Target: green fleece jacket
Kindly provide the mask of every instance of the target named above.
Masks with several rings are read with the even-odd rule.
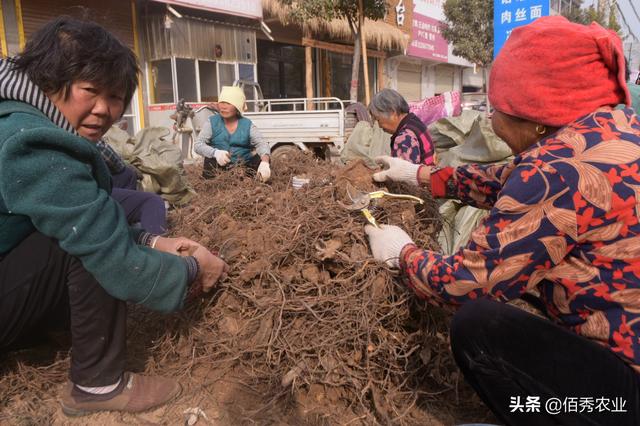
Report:
[[[37,109],[25,103],[12,101],[0,101],[0,253],[5,253],[36,230],[57,240],[64,251],[80,259],[84,266],[110,295],[119,299],[141,304],[158,311],[167,312],[179,309],[182,305],[187,287],[187,267],[181,258],[135,244],[136,231],[129,229],[123,209],[110,197],[111,181],[108,169],[95,145],[58,127]]]

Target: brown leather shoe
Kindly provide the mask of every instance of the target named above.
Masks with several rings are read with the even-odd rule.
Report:
[[[102,411],[120,411],[132,413],[142,412],[167,403],[178,397],[182,390],[180,384],[174,380],[158,376],[144,376],[133,373],[125,372],[120,386],[115,390],[105,395],[90,394],[79,389],[70,382],[66,385],[61,398],[62,410],[66,416],[81,416]]]

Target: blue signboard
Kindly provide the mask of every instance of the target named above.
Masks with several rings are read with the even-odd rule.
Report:
[[[494,59],[508,38],[514,28],[528,24],[540,17],[549,15],[550,8],[549,4],[549,0],[494,0]]]

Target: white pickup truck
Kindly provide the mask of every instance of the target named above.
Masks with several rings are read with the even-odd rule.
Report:
[[[277,99],[260,99],[261,91],[256,83],[238,81],[234,84],[244,88],[254,87],[259,99],[247,100],[247,109],[244,113],[258,128],[270,145],[273,159],[285,159],[293,150],[311,151],[324,158],[329,159],[339,156],[357,121],[356,112],[347,112],[346,108],[351,102],[332,97]],[[183,149],[193,157],[193,142],[203,124],[211,115],[217,113],[213,107],[204,106],[192,112],[192,131],[191,143],[183,139]]]

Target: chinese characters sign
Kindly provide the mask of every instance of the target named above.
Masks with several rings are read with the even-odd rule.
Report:
[[[496,56],[508,38],[514,28],[528,24],[541,17],[549,15],[549,0],[494,0],[494,57]]]
[[[401,27],[404,25],[406,9],[404,5],[403,0],[399,0],[399,1],[395,8],[396,14],[396,22],[397,26]]]
[[[414,2],[415,6],[412,19],[412,40],[407,51],[407,55],[444,62],[448,62],[448,44],[442,35],[440,31],[441,22],[438,18],[442,15],[441,0],[423,0]]]
[[[554,415],[566,413],[601,413],[605,412],[612,413],[628,413],[626,398],[620,397],[609,398],[607,397],[566,397],[562,398],[552,397],[543,400],[540,396],[526,396],[526,399],[519,396],[510,396],[509,409],[511,413],[544,413]]]

